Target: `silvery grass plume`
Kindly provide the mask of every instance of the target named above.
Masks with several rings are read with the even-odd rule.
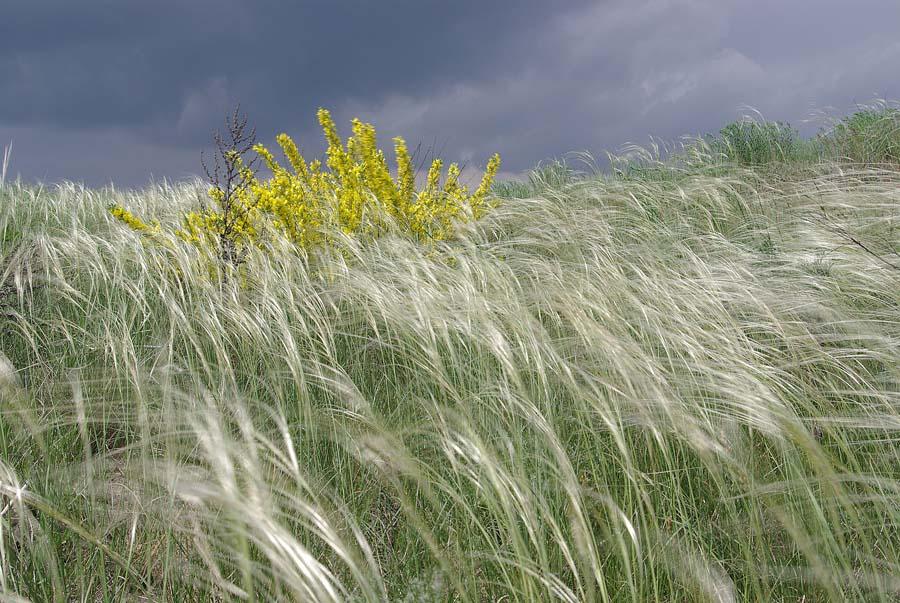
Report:
[[[12,141],[7,145],[5,146],[3,154],[2,163],[0,163],[0,188],[5,184],[12,148]]]
[[[251,286],[219,281],[198,268],[198,251],[183,245],[154,245],[109,219],[106,205],[124,201],[137,212],[173,220],[196,199],[197,185],[160,186],[136,194],[63,185],[51,190],[12,185],[18,203],[0,207],[0,229],[37,241],[35,265],[47,287],[18,303],[3,321],[2,347],[24,383],[4,400],[0,446],[2,504],[17,512],[0,517],[3,593],[35,600],[298,600],[321,601],[448,600],[588,601],[893,600],[900,592],[899,430],[900,426],[900,274],[841,236],[836,224],[884,257],[897,252],[898,171],[821,164],[805,167],[790,178],[748,168],[708,169],[698,161],[644,180],[544,174],[481,221],[460,227],[459,238],[426,250],[397,235],[364,242],[336,234],[336,249],[307,254],[275,238],[272,253],[253,252],[245,263]]]

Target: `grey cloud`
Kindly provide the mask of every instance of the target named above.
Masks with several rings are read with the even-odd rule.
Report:
[[[291,4],[267,0],[251,3],[205,0],[146,3],[45,1],[15,3],[0,25],[0,66],[6,78],[0,90],[0,140],[16,133],[15,163],[26,177],[143,184],[152,166],[157,176],[181,177],[197,171],[199,152],[230,107],[240,100],[266,143],[279,131],[288,131],[310,155],[323,149],[314,109],[330,106],[345,133],[353,115],[373,121],[386,142],[394,135],[442,150],[447,158],[481,165],[493,151],[502,152],[505,172],[519,172],[546,158],[580,150],[601,153],[654,135],[665,138],[716,130],[750,104],[769,118],[801,122],[813,108],[833,105],[841,113],[877,95],[899,98],[900,44],[895,41],[900,5],[890,0],[857,0],[852,8],[836,0],[661,0],[454,2],[323,0]]]
[[[518,10],[510,11],[512,4],[475,2],[433,3],[406,0],[387,4],[341,0],[289,4],[267,0],[251,4],[232,2],[179,2],[129,3],[89,0],[82,2],[17,3],[6,15],[0,29],[0,62],[8,76],[0,98],[0,108],[5,120],[66,126],[155,125],[176,119],[184,103],[210,78],[227,78],[234,96],[241,97],[267,115],[288,116],[294,107],[326,102],[347,94],[379,94],[392,89],[415,89],[443,79],[485,75],[539,23],[541,14],[554,11],[548,3],[533,1],[517,3]]]
[[[150,181],[193,179],[199,170],[199,149],[165,147],[150,143],[120,128],[83,130],[28,126],[18,127],[7,127],[0,125],[0,148],[12,142],[8,179],[12,180],[18,176],[30,181],[51,182],[69,181],[83,183],[94,188],[114,184],[118,187],[146,185]]]
[[[460,84],[415,97],[394,97],[367,111],[363,100],[347,104],[343,114],[363,113],[376,122],[425,140],[441,135],[441,124],[454,124],[443,133],[454,153],[464,148],[482,161],[495,149],[503,154],[508,169],[521,170],[543,157],[585,149],[601,159],[605,150],[617,150],[624,142],[646,143],[650,134],[667,139],[713,131],[755,108],[766,118],[792,121],[807,135],[824,125],[823,121],[804,124],[814,109],[837,103],[840,112],[852,109],[852,97],[869,101],[876,95],[896,96],[900,88],[889,75],[900,67],[898,44],[886,45],[876,26],[873,36],[849,36],[814,54],[795,58],[789,49],[804,46],[801,34],[770,41],[783,52],[779,59],[759,50],[760,24],[777,17],[783,22],[774,31],[800,28],[805,16],[801,2],[793,15],[770,4],[769,14],[757,14],[754,20],[742,21],[749,3],[698,0],[678,2],[621,2],[565,13],[547,26],[541,44],[544,54],[507,71],[495,81]],[[565,57],[566,62],[554,68],[550,57]]]

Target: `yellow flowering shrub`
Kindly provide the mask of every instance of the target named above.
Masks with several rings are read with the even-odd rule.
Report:
[[[500,165],[500,155],[491,156],[478,188],[472,193],[460,182],[460,167],[454,163],[449,166],[446,177],[441,185],[442,160],[432,161],[423,189],[416,192],[413,163],[405,142],[401,137],[393,138],[397,176],[392,175],[384,154],[378,147],[374,125],[352,120],[352,135],[343,143],[329,111],[320,108],[318,118],[328,144],[325,166],[317,160],[308,163],[288,134],[280,134],[276,139],[287,161],[287,166],[280,164],[266,147],[258,143],[252,147],[272,172],[271,178],[261,181],[233,154],[225,157],[236,164],[238,173],[247,184],[227,195],[219,186],[213,186],[208,193],[213,204],[185,214],[176,235],[185,241],[199,247],[228,241],[237,255],[250,246],[263,246],[267,228],[280,232],[295,244],[308,249],[327,242],[325,237],[329,228],[339,228],[348,235],[377,235],[385,225],[388,215],[405,232],[424,242],[446,239],[451,235],[454,221],[480,218],[490,208],[488,193]],[[148,234],[159,228],[158,222],[148,226],[119,205],[110,209],[112,215],[137,231]]]
[[[450,235],[453,221],[467,218],[466,207],[477,220],[487,210],[486,197],[501,162],[498,154],[491,157],[479,188],[472,194],[459,182],[460,168],[455,164],[450,165],[444,184],[440,185],[442,161],[436,158],[430,168],[424,189],[416,193],[412,160],[403,138],[394,138],[397,175],[393,177],[383,152],[378,148],[375,127],[357,119],[353,120],[353,135],[343,144],[328,110],[319,109],[318,118],[328,143],[326,167],[317,161],[308,164],[298,151],[294,141],[286,134],[278,135],[277,140],[291,168],[280,165],[269,150],[259,144],[254,148],[274,174],[269,181],[255,183],[251,188],[251,195],[261,211],[274,217],[273,225],[298,244],[307,247],[320,243],[320,229],[326,224],[340,227],[347,234],[376,231],[381,224],[380,215],[390,215],[404,229],[421,240],[440,240]]]

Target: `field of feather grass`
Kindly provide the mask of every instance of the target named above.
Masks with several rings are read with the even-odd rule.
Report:
[[[135,192],[6,183],[0,191],[0,599],[10,601],[891,601],[900,598],[900,165],[889,141],[900,141],[893,117],[818,142],[784,141],[761,130],[737,141],[698,142],[666,162],[647,151],[620,162],[614,174],[575,174],[558,163],[535,170],[529,182],[498,184],[499,208],[430,255],[398,235],[363,244],[346,239],[344,252],[309,256],[288,247],[249,258],[252,287],[213,282],[195,269],[193,248],[151,246],[105,213],[113,200],[165,222],[196,201],[197,185],[158,186]]]

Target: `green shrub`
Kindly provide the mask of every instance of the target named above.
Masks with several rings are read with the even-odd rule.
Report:
[[[843,119],[830,133],[820,136],[822,143],[836,158],[855,163],[870,164],[900,162],[900,109],[883,107],[859,111]]]
[[[712,151],[722,155],[729,161],[744,165],[759,165],[787,161],[799,158],[803,149],[798,132],[785,123],[779,122],[759,122],[744,120],[729,124],[720,130],[719,136],[709,140]]]
[[[547,162],[539,164],[529,172],[527,182],[519,181],[507,181],[495,183],[491,190],[496,196],[511,198],[526,198],[550,189],[562,187],[574,181],[578,175],[564,160],[554,159]]]

